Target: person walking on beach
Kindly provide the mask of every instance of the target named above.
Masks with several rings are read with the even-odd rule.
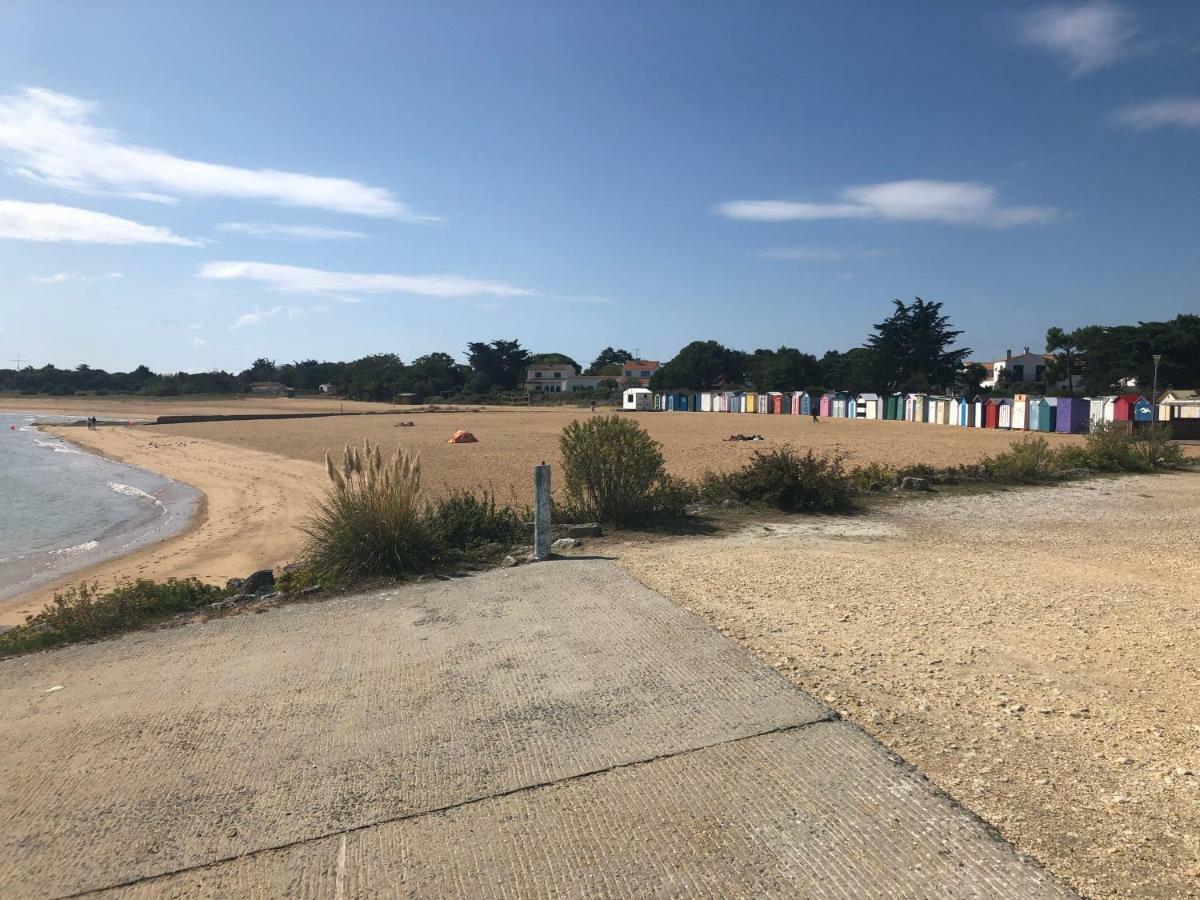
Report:
[[[591,401],[591,412],[594,414],[596,410],[596,400],[593,398]]]
[[[813,407],[811,411],[811,415],[813,424],[819,424],[819,412],[817,408]]]

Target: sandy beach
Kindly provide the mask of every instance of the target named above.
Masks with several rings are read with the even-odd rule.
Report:
[[[110,585],[125,580],[195,576],[206,581],[218,582],[291,561],[298,541],[296,526],[307,513],[310,494],[321,486],[324,474],[320,465],[143,428],[107,427],[94,431],[73,427],[46,429],[94,452],[159,473],[200,490],[205,499],[188,530],[134,553],[73,574],[57,582],[0,603],[0,625],[19,624],[51,599],[55,589],[85,580]]]

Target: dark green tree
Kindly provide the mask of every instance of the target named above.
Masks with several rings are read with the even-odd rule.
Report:
[[[747,372],[747,355],[738,351],[729,349],[717,342],[711,340],[690,342],[671,360],[657,370],[651,379],[650,386],[653,390],[685,389],[692,390],[709,390],[724,385],[744,383]]]
[[[484,374],[493,387],[512,391],[524,380],[526,367],[529,363],[530,357],[528,351],[521,347],[518,340],[496,340],[489,343],[481,342],[472,342],[467,345],[468,359],[471,368],[474,372]]]
[[[822,379],[822,368],[816,357],[793,348],[784,346],[775,351],[761,349],[755,351],[750,360],[751,381],[756,391],[763,393],[771,391],[798,391],[820,384]]]
[[[1074,395],[1074,380],[1077,370],[1078,335],[1074,332],[1069,332],[1057,326],[1052,326],[1046,332],[1046,353],[1055,354],[1056,361],[1052,372],[1047,372],[1047,382],[1067,380],[1068,385],[1068,394]]]
[[[622,374],[622,364],[635,358],[625,349],[615,349],[610,346],[601,351],[588,368],[585,374],[592,375],[611,375],[618,376]]]
[[[874,365],[879,388],[887,392],[902,391],[946,390],[955,385],[964,362],[970,352],[969,348],[951,349],[962,331],[953,330],[948,317],[942,313],[943,303],[925,301],[917,297],[911,305],[894,299],[895,311],[888,318],[874,326],[875,333],[868,338],[867,347],[875,354]]]

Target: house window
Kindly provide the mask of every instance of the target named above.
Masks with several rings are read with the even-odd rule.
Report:
[[[1012,380],[1016,382],[1024,382],[1024,366],[1021,364],[1016,364],[1012,366]]]
[[[535,379],[539,379],[543,377],[543,373],[539,371],[534,374]]]
[[[560,378],[562,377],[562,373],[558,371],[553,372],[555,378]]]
[[[1042,382],[1044,373],[1045,366],[1040,365],[1035,368],[1035,380],[1038,382]]]
[[[652,375],[649,370],[641,370],[640,374],[642,378],[648,378]]]

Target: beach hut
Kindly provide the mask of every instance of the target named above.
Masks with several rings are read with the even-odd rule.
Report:
[[[1063,397],[1058,399],[1055,427],[1055,431],[1061,433],[1084,433],[1088,430],[1090,403],[1086,398]]]
[[[1033,419],[1036,414],[1037,420],[1036,430],[1040,432],[1053,432],[1057,430],[1057,421],[1059,398],[1052,398],[1042,397],[1036,403],[1036,411],[1031,411],[1031,430],[1033,430]]]
[[[833,404],[834,398],[832,394],[823,394],[819,401],[819,416],[827,418],[833,416]]]
[[[800,409],[802,398],[802,392],[796,391],[784,396],[788,406],[788,412],[793,415],[800,415]]]
[[[805,392],[802,396],[801,401],[801,415],[821,414],[821,406],[822,394]]]
[[[757,394],[756,411],[757,414],[766,414],[770,412],[769,398],[767,394],[761,393]]]
[[[971,401],[965,397],[957,399],[957,415],[956,424],[961,427],[971,427],[974,423],[973,407]]]
[[[986,424],[986,419],[987,399],[980,395],[975,397],[972,403],[972,426],[978,428],[983,428]]]
[[[1089,398],[1089,423],[1093,425],[1106,421],[1106,410],[1111,402],[1115,399],[1114,395]]]
[[[904,394],[900,393],[895,393],[888,396],[888,400],[892,405],[891,414],[888,418],[892,420],[903,420],[905,417],[905,410],[906,398]]]
[[[706,392],[699,394],[699,411],[709,412],[713,411],[713,394]]]
[[[742,411],[746,413],[757,413],[758,395],[754,393],[747,393],[743,395],[744,402]]]
[[[654,409],[654,402],[652,392],[644,388],[629,388],[624,391],[622,405],[624,410],[639,411],[645,411]]]
[[[911,402],[911,415],[908,417],[910,421],[922,423],[926,421],[928,410],[928,395],[919,393],[910,395],[908,399]]]
[[[768,392],[767,397],[767,404],[769,413],[775,415],[783,414],[783,396],[782,392]]]
[[[1122,394],[1114,398],[1110,421],[1132,422],[1136,420],[1135,412],[1139,403],[1146,405],[1147,399],[1137,394]],[[1150,421],[1150,416],[1146,415],[1144,421]]]
[[[898,418],[897,413],[897,399],[900,395],[894,394],[888,395],[884,403],[884,418],[888,420],[894,420]],[[899,402],[903,402],[902,396]]]
[[[1028,426],[1028,417],[1029,395],[1025,394],[1014,394],[1010,417],[1010,427],[1014,430],[1025,430]]]
[[[866,419],[877,419],[881,417],[879,409],[880,399],[878,395],[873,393],[860,393],[856,399],[856,417]]]
[[[1000,400],[998,403],[997,428],[1002,429],[1011,429],[1012,425],[1013,401],[1007,400]]]
[[[998,398],[989,398],[986,402],[984,408],[984,427],[994,429],[999,427],[999,411],[1002,401]]]

